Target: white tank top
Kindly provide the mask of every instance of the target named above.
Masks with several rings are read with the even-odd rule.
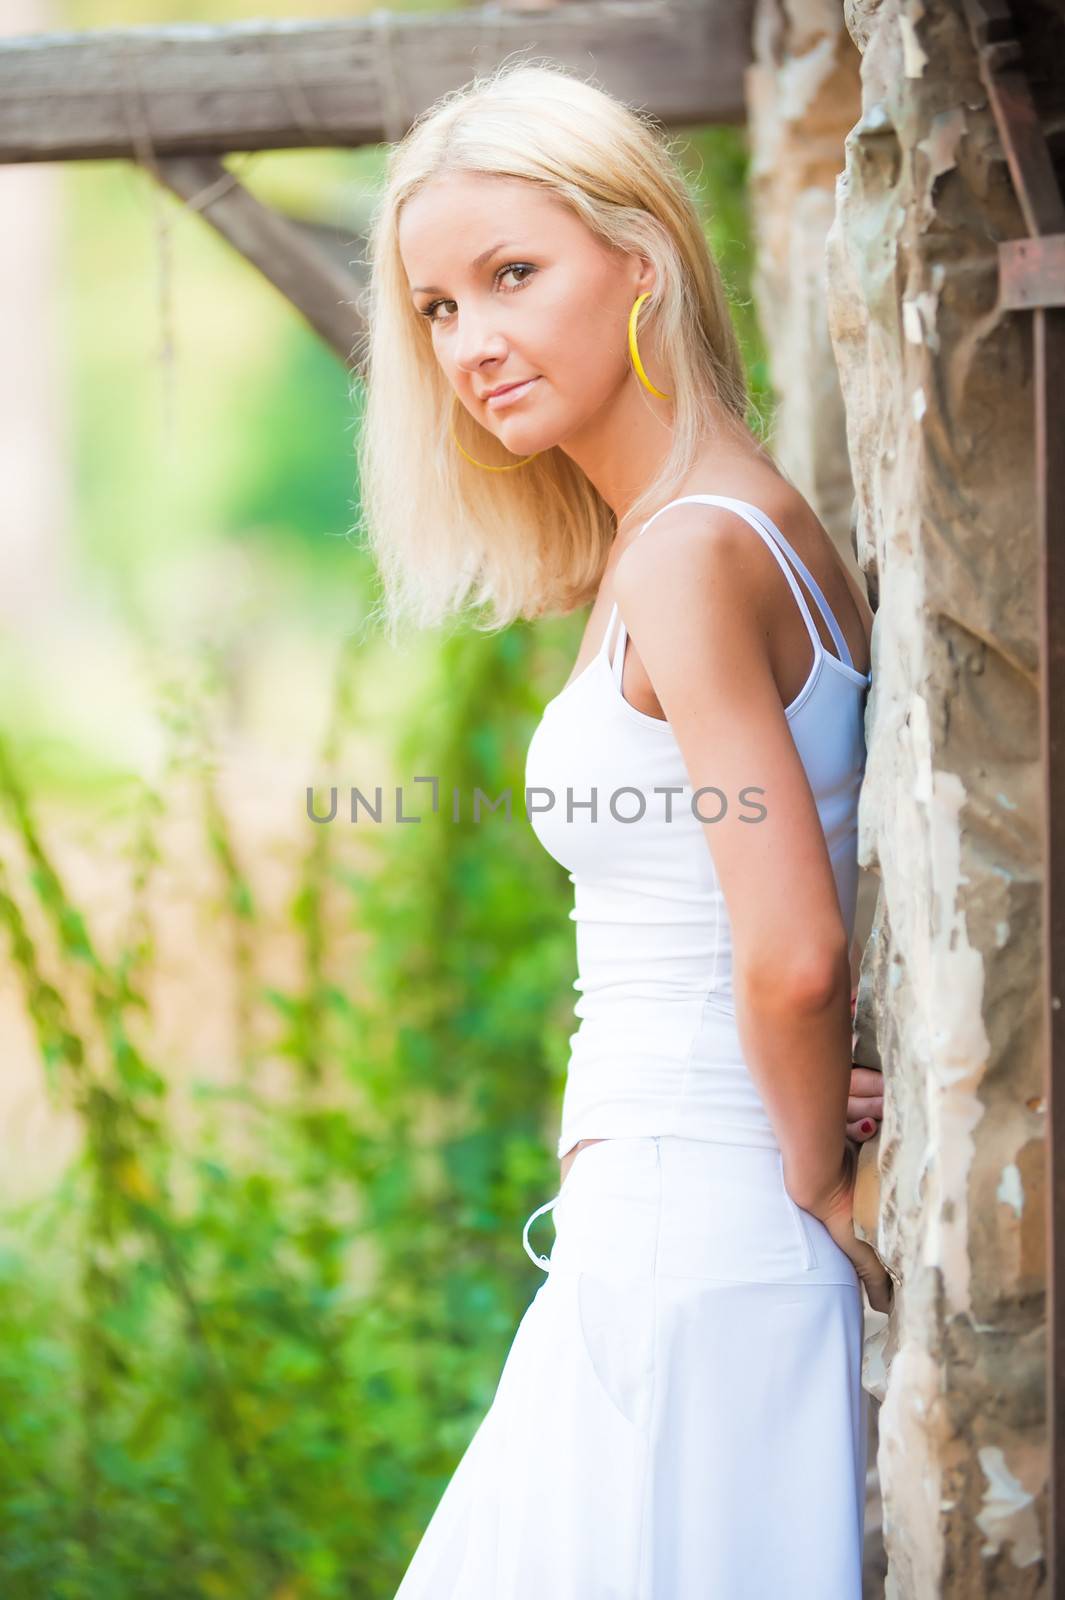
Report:
[[[612,653],[615,601],[600,649],[590,663],[548,703],[528,747],[525,778],[530,824],[547,851],[568,870],[574,889],[578,997],[563,1102],[558,1157],[581,1138],[671,1134],[780,1148],[745,1060],[735,1021],[730,923],[703,822],[692,810],[692,788],[682,754],[668,722],[639,711],[620,692],[627,631],[622,619]],[[872,675],[855,670],[845,638],[812,574],[766,514],[744,500],[698,493],[672,501],[722,505],[737,512],[774,552],[803,616],[815,652],[807,681],[785,712],[822,821],[848,938],[853,935],[857,885],[857,806],[865,765],[864,697]],[[842,660],[825,650],[789,562],[797,568],[814,596]],[[707,821],[719,814],[720,798],[707,792],[696,803]]]

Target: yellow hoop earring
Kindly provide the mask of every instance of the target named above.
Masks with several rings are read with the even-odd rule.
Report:
[[[499,472],[512,470],[525,464],[543,452],[534,452],[529,456],[513,463],[496,466],[479,462],[468,453],[458,439],[455,433],[453,422],[454,416],[454,400],[453,398],[449,427],[451,436],[456,446],[462,455],[474,465],[486,470],[490,470]]]
[[[645,300],[649,298],[651,292],[647,291],[639,296],[634,303],[630,312],[628,324],[628,338],[630,354],[633,366],[640,380],[649,391],[658,398],[667,399],[672,398],[661,391],[650,382],[642,364],[636,341],[636,330],[640,307]]]

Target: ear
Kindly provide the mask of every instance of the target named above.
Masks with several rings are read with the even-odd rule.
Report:
[[[640,255],[636,258],[639,266],[639,271],[633,287],[634,296],[654,290],[657,280],[657,273],[653,262],[646,256]]]

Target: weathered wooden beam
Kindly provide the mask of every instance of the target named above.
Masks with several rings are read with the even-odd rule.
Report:
[[[545,57],[594,77],[611,92],[659,117],[666,125],[739,122],[744,119],[743,73],[749,60],[751,0],[585,0],[540,10],[508,10],[492,5],[441,13],[375,13],[348,21],[252,22],[219,26],[181,25],[40,35],[0,39],[0,163],[131,157],[147,147],[167,156],[297,147],[351,147],[398,138],[427,104],[518,50]]]
[[[279,290],[349,367],[358,369],[364,323],[356,303],[363,276],[348,269],[337,259],[339,233],[289,219],[253,197],[216,157],[162,157],[153,166],[159,180],[195,209]],[[349,253],[356,261],[362,243],[353,240]],[[319,234],[328,234],[330,244],[326,245]]]

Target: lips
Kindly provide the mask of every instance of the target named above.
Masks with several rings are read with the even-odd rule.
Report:
[[[531,390],[539,379],[538,375],[530,379],[523,380],[513,385],[508,386],[487,397],[484,402],[487,408],[493,411],[500,410],[520,403]]]
[[[487,401],[510,390],[521,386],[533,380],[527,379],[525,380],[517,380],[513,383],[508,384],[487,392],[481,396],[482,401]]]

